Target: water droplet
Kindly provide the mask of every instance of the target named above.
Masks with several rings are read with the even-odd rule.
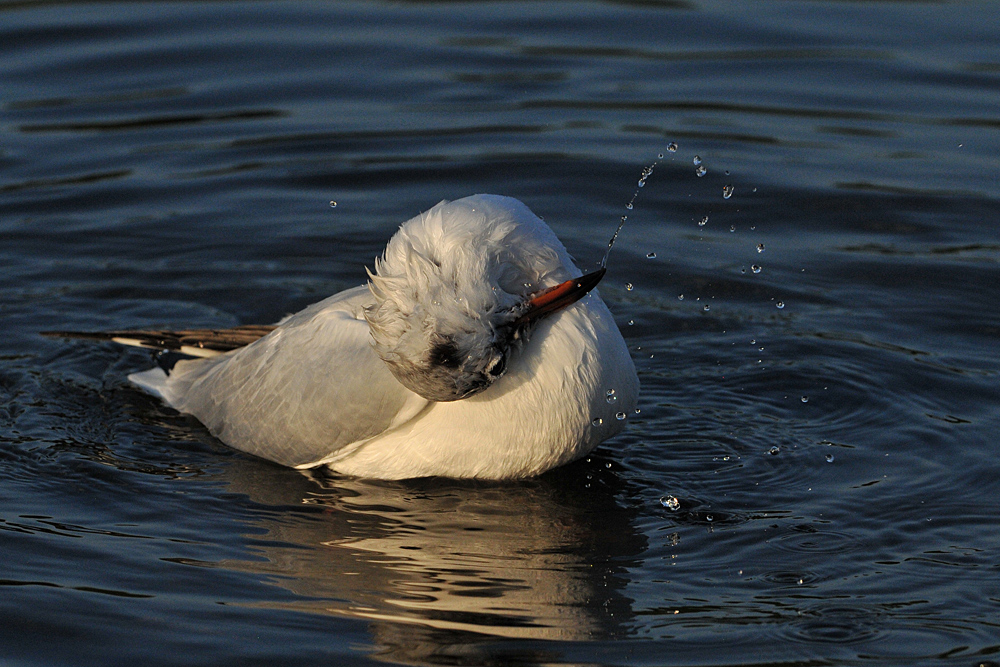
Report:
[[[754,274],[757,274],[761,272],[762,268],[760,265],[755,264],[751,266],[751,269]]]
[[[628,322],[628,326],[633,326],[634,324],[634,320],[629,320]]]
[[[707,312],[708,311],[710,310],[710,306],[709,304],[705,304],[703,308],[703,310]]]
[[[698,223],[698,225],[702,227],[706,225],[709,219],[709,216],[705,215]]]
[[[606,468],[609,469],[612,467],[612,463],[611,462],[607,462],[605,465]]]
[[[599,417],[592,419],[592,425],[596,427],[596,426],[600,426],[603,422],[603,419]]]
[[[682,294],[678,295],[678,301],[683,301],[685,297],[684,298],[684,294]]]
[[[735,225],[731,225],[730,228],[730,232],[735,232],[736,230],[736,229]]]
[[[338,204],[337,203],[336,201],[331,200],[330,203],[330,207],[332,208],[336,208]]]
[[[777,446],[772,446],[768,451],[769,456],[770,455],[776,455],[780,453],[780,448]]]
[[[624,420],[627,416],[625,412],[616,412],[616,419],[620,421]]]
[[[751,339],[750,344],[756,344],[756,340],[755,339]]]
[[[667,151],[672,153],[677,151],[678,150],[678,146],[676,142],[671,142],[667,147]]]
[[[757,245],[757,252],[760,253],[764,252],[765,248],[765,246],[762,242]]]
[[[650,252],[645,256],[649,259],[655,259],[656,257],[656,253],[654,252]]]
[[[783,309],[785,305],[782,301],[778,301],[775,306],[779,309]]]
[[[702,165],[700,165],[696,168],[695,173],[697,177],[702,177],[707,174],[707,169]]]
[[[657,157],[659,159],[663,159],[664,156],[663,153],[659,153]]]
[[[696,167],[702,163],[702,159],[697,155],[696,154],[693,158],[693,163]]]
[[[599,264],[600,267],[605,267],[612,248],[628,217],[623,215],[617,228],[608,243],[607,249],[602,259]],[[643,188],[647,179],[649,178],[658,162],[654,161],[653,163],[644,168],[637,183],[638,188]],[[632,210],[634,207],[634,203],[639,193],[637,189],[631,199],[626,205],[626,210]]]
[[[723,188],[723,198],[728,200],[732,195],[734,190],[734,186],[730,185],[725,185]]]
[[[664,507],[671,511],[677,511],[680,507],[680,503],[679,499],[671,495],[660,497],[660,504]]]
[[[710,514],[706,514],[705,516],[705,520],[708,522],[713,522],[714,520],[714,516]]]
[[[618,398],[614,389],[608,389],[606,392],[606,402],[610,404],[615,403]]]
[[[627,283],[626,286],[626,290],[628,291],[632,291],[633,289],[633,284],[631,283]]]
[[[636,407],[634,410],[635,415],[636,414],[640,414],[641,411],[640,408]]]
[[[809,399],[809,397],[807,396],[802,396],[801,398],[801,402],[804,403],[808,403]]]
[[[834,455],[832,454],[827,454],[825,458],[826,462],[829,463],[833,463],[834,461]]]

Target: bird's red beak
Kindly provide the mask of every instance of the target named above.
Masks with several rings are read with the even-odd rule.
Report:
[[[526,309],[516,321],[516,325],[524,325],[535,321],[547,315],[562,309],[576,302],[590,292],[600,281],[606,273],[606,269],[602,267],[598,271],[575,278],[536,293],[530,297],[526,303]]]

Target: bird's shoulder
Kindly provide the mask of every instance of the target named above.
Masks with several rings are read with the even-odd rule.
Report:
[[[365,309],[375,302],[368,285],[361,285],[340,292],[308,306],[298,312],[287,315],[276,324],[278,328],[285,328],[296,327],[320,322],[326,317],[348,315],[363,322]]]

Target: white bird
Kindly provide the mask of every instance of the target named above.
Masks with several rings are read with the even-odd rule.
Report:
[[[341,473],[369,478],[398,479],[432,476],[503,479],[534,476],[579,458],[622,429],[637,400],[639,382],[628,349],[609,311],[594,289],[605,269],[583,276],[551,229],[518,200],[494,195],[477,195],[438,205],[402,225],[369,275],[369,283],[331,296],[272,326],[250,326],[218,331],[126,331],[91,334],[51,332],[55,335],[109,339],[122,343],[177,351],[198,358],[179,361],[168,373],[160,367],[130,375],[129,380],[177,410],[195,416],[220,440],[232,447],[287,466],[310,468],[323,465]]]

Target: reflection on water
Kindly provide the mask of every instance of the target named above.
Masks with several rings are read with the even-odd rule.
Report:
[[[623,486],[612,474],[601,475],[585,462],[541,479],[511,484],[491,484],[429,480],[399,483],[369,482],[317,473],[302,474],[247,460],[237,460],[223,475],[231,491],[247,495],[252,501],[270,509],[255,523],[267,533],[254,541],[266,561],[230,564],[272,576],[272,582],[300,596],[289,608],[368,619],[381,657],[417,663],[447,647],[480,642],[486,636],[544,640],[581,640],[619,636],[632,617],[631,602],[623,593],[625,567],[643,551],[647,541],[633,526],[634,511],[621,507],[616,499]]]

